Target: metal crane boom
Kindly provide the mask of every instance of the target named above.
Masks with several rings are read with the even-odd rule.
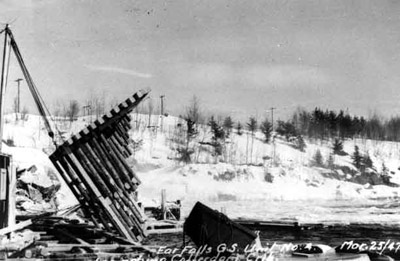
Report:
[[[23,74],[26,82],[34,99],[36,105],[44,121],[45,126],[48,132],[48,134],[53,141],[53,143],[57,146],[54,139],[54,131],[53,131],[48,118],[50,115],[46,106],[36,87],[30,74],[25,64],[17,44],[13,35],[11,31],[7,25],[5,29],[6,36],[10,37],[10,43]]]

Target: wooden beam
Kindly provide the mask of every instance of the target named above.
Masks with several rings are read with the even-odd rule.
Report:
[[[23,229],[24,228],[32,224],[32,220],[30,218],[29,220],[23,221],[12,225],[4,228],[0,229],[0,235],[5,235],[12,232]]]

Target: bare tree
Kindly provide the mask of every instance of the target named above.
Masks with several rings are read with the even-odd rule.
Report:
[[[153,114],[154,106],[153,101],[150,97],[148,100],[148,127],[152,126],[151,125],[151,115]]]
[[[68,110],[67,111],[67,115],[71,123],[74,119],[75,120],[79,113],[80,107],[78,101],[74,100],[71,100],[69,106]]]
[[[21,120],[26,121],[28,118],[28,114],[29,112],[28,108],[24,106],[21,112]]]
[[[91,93],[90,96],[90,100],[89,102],[92,114],[94,112],[96,119],[97,119],[102,115],[105,113],[106,102],[105,99],[105,94],[104,91],[102,95],[100,95],[97,93]]]
[[[257,128],[257,121],[255,117],[250,117],[249,120],[248,124],[247,122],[247,127],[251,134],[252,142],[251,141],[250,158],[250,163],[252,163],[253,150],[254,140],[254,133],[256,132]]]
[[[58,104],[58,101],[54,106],[53,111],[53,115],[57,118],[61,115],[61,111],[60,104]]]
[[[196,126],[200,123],[202,119],[200,107],[200,102],[197,96],[195,95],[194,95],[191,100],[189,105],[186,109],[186,113],[185,117],[186,119],[190,119],[191,121],[195,122]]]
[[[198,134],[198,125],[201,118],[199,102],[198,98],[194,95],[190,102],[188,107],[187,107],[184,115],[180,117],[184,120],[186,125],[185,132],[186,132],[184,146],[178,147],[179,160],[188,163],[192,161],[192,155],[195,151],[194,145],[191,145],[192,141]]]

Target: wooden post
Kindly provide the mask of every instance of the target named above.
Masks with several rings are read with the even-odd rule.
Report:
[[[108,189],[107,195],[112,201],[115,200],[121,207],[121,215],[126,221],[128,223],[130,222],[129,218],[130,214],[125,212],[129,211],[129,212],[133,211],[137,213],[133,205],[129,204],[129,201],[127,201],[123,192],[124,188],[117,186],[115,181],[108,175],[107,170],[103,167],[98,159],[96,161],[96,156],[90,151],[90,147],[86,145],[86,148],[82,147],[85,156],[87,156],[87,160],[91,163],[88,163],[89,166],[92,165],[94,169],[89,170],[99,173],[99,175],[94,174],[94,177],[101,180],[101,178]],[[133,218],[134,225],[140,225],[139,221]]]
[[[7,81],[8,74],[9,58],[10,43],[9,34],[8,24],[7,23],[4,32],[5,37],[4,38],[3,56],[2,65],[1,75],[0,88],[0,141],[2,141],[3,134],[4,116],[4,106],[5,92]],[[2,152],[2,142],[0,142],[0,152]]]
[[[163,218],[165,221],[166,217],[166,191],[167,190],[163,189],[161,191],[161,210],[163,214]]]
[[[120,124],[116,124],[112,127],[116,132],[117,133],[118,133],[121,138],[122,136],[122,138],[127,145],[129,142],[129,134],[125,132],[125,131],[121,125]]]
[[[98,143],[96,139],[92,139],[90,142],[91,146],[92,144],[93,146],[89,148],[92,149],[95,154],[101,159],[107,168],[109,173],[113,176],[114,180],[118,186],[122,189],[128,187],[129,190],[130,188],[130,186],[126,183],[125,185],[122,181],[119,176],[119,175],[108,157],[107,154],[105,154],[103,150]]]
[[[122,178],[133,188],[131,189],[136,190],[137,186],[136,184],[138,183],[137,180],[131,180],[130,176],[129,175],[129,170],[124,167],[123,162],[125,162],[124,158],[114,150],[112,144],[107,141],[104,136],[101,133],[100,138],[101,142],[102,140],[102,145],[104,145],[113,159],[113,163],[117,164],[119,171],[120,169]]]
[[[114,143],[110,142],[109,145],[110,147],[118,157],[120,164],[121,162],[122,167],[128,174],[129,180],[135,184],[135,186],[139,185],[141,182],[131,168],[123,158],[122,155],[118,155],[118,150],[115,145]]]
[[[87,188],[84,186],[83,182],[74,171],[74,167],[72,167],[68,161],[63,157],[57,157],[60,164],[65,171],[66,174],[68,174],[72,182],[75,186],[79,192],[83,197],[82,201],[83,201],[82,207],[85,208],[86,205],[88,205],[88,213],[89,217],[93,220],[95,225],[99,227],[99,222],[98,224],[97,219],[103,224],[106,230],[111,231],[111,227],[109,225],[109,220],[104,219],[108,216],[103,214],[103,212],[99,206],[100,202],[91,198],[88,194]],[[55,166],[59,166],[58,164]]]
[[[2,154],[0,154],[0,229],[15,224],[15,200],[16,180],[15,173],[12,169],[11,164],[11,156]]]

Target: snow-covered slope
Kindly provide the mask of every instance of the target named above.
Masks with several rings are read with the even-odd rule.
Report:
[[[184,121],[174,117],[163,118],[163,130],[146,128],[149,121],[147,115],[133,115],[134,125],[131,133],[133,140],[143,142],[142,146],[130,160],[143,181],[139,195],[146,200],[158,200],[161,189],[166,189],[169,200],[182,199],[184,212],[188,213],[196,201],[202,201],[219,210],[224,210],[232,217],[249,217],[269,220],[294,219],[304,222],[397,222],[396,212],[400,208],[395,204],[398,198],[399,188],[382,185],[359,184],[349,181],[350,176],[337,167],[344,167],[356,171],[351,159],[356,144],[362,153],[370,155],[377,173],[382,170],[382,162],[388,169],[393,183],[400,183],[400,152],[398,143],[366,140],[345,140],[343,150],[349,154],[345,156],[334,155],[335,169],[313,166],[312,161],[318,149],[321,153],[325,163],[332,152],[332,141],[317,142],[306,141],[307,147],[303,153],[278,136],[274,143],[265,144],[261,133],[257,133],[252,144],[252,137],[246,132],[240,136],[233,132],[226,142],[226,152],[216,160],[209,146],[199,146],[199,142],[210,142],[211,136],[209,129],[205,126],[199,126],[199,133],[189,146],[194,148],[193,163],[184,164],[174,159],[178,156],[176,148],[180,146],[176,141],[182,139],[179,129],[184,127]],[[160,126],[160,117],[153,116],[150,120],[151,125]],[[273,178],[272,182],[266,182],[266,173]],[[336,173],[339,178],[333,178],[331,173]],[[250,157],[251,146],[253,146],[252,156]]]
[[[143,182],[139,188],[139,197],[146,204],[158,204],[161,190],[165,189],[169,200],[182,199],[184,213],[188,213],[196,201],[201,201],[219,210],[225,210],[230,217],[248,217],[269,220],[295,219],[301,222],[386,222],[390,223],[397,222],[395,212],[400,209],[397,204],[399,188],[382,185],[358,184],[350,181],[348,175],[338,168],[317,167],[311,164],[316,151],[320,150],[325,163],[332,151],[331,142],[313,142],[306,140],[307,147],[303,153],[282,138],[276,136],[275,143],[265,144],[261,133],[256,133],[254,139],[246,132],[238,136],[234,130],[226,141],[223,156],[215,157],[211,146],[199,144],[211,141],[211,135],[208,126],[199,126],[197,136],[190,142],[189,147],[194,149],[192,156],[192,163],[184,164],[177,160],[178,155],[177,148],[183,146],[185,124],[181,119],[171,116],[162,118],[153,115],[149,120],[148,115],[132,114],[131,147],[134,154],[128,161],[136,171]],[[15,147],[5,145],[4,152],[12,154],[18,168],[25,168],[31,165],[42,166],[42,170],[37,172],[46,175],[49,171],[56,172],[45,154],[51,152],[51,143],[38,116],[31,115],[25,120],[15,121],[15,115],[8,115],[4,132],[4,139],[13,140]],[[387,167],[394,183],[400,183],[400,152],[397,143],[366,140],[346,140],[343,149],[350,155],[344,156],[334,155],[334,165],[354,170],[351,157],[356,144],[361,151],[370,155],[377,173],[381,172],[383,164]],[[89,121],[88,116],[72,123],[66,122],[58,123],[59,128],[68,136],[84,127]],[[62,181],[62,188],[57,196],[63,207],[78,203]]]

